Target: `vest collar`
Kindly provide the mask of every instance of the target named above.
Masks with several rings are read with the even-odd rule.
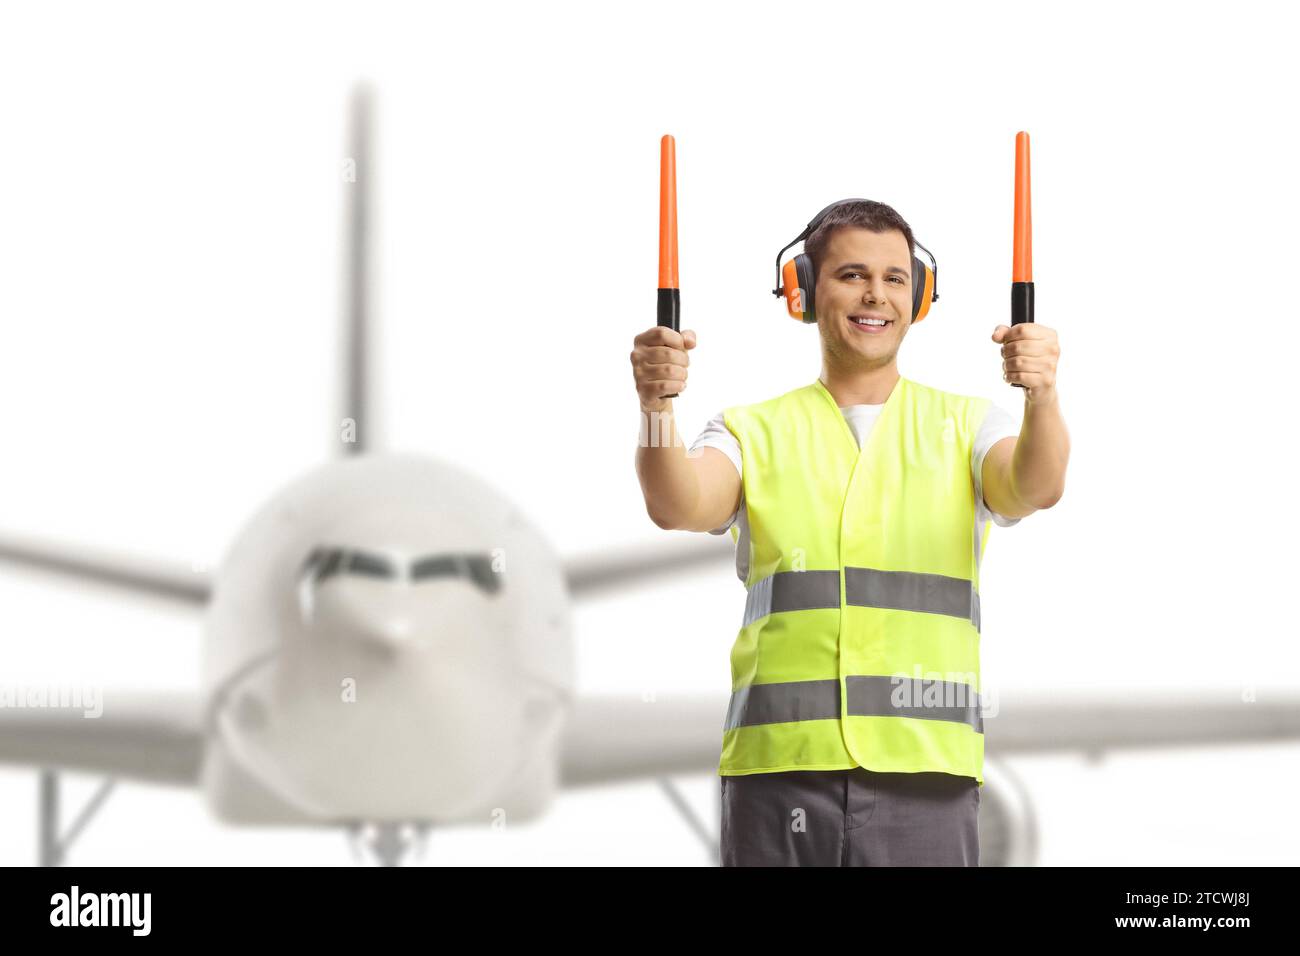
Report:
[[[900,375],[884,405],[867,439],[860,448],[856,438],[843,412],[839,407],[834,397],[818,377],[811,387],[823,396],[826,405],[838,421],[841,433],[848,441],[853,450],[855,460],[862,457],[876,435],[880,434],[882,424],[888,417],[898,413],[894,410],[903,402],[903,393],[911,385],[910,381]]]

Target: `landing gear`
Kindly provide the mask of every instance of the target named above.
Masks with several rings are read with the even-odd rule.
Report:
[[[359,862],[368,855],[380,866],[398,866],[413,848],[422,858],[426,847],[429,824],[422,822],[391,822],[369,823],[357,822],[348,825],[348,839],[354,858]]]
[[[699,818],[671,779],[667,777],[662,777],[657,781],[670,802],[701,842],[711,864],[718,865],[720,861],[719,835],[711,831]],[[720,803],[715,786],[715,818],[720,818]]]
[[[38,865],[44,867],[58,866],[62,864],[71,845],[109,795],[116,781],[111,777],[104,780],[65,834],[59,835],[59,776],[57,771],[50,769],[42,769],[39,774],[39,801],[38,806],[39,830]]]

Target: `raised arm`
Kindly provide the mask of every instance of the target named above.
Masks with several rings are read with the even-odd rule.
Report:
[[[1019,439],[1003,439],[990,449],[983,463],[982,478],[986,503],[994,511],[1008,517],[1021,517],[1039,509],[1052,507],[1063,496],[1070,449],[1069,438],[1056,390],[1056,372],[1060,351],[1057,333],[1053,329],[1033,323],[1025,323],[1010,327],[1000,324],[993,333],[993,341],[1001,343],[1005,381],[1025,386],[1025,411]]]
[[[671,397],[685,390],[689,360],[688,351],[697,345],[693,330],[676,331],[657,325],[636,336],[630,357],[640,405],[640,433],[636,455],[636,468],[648,514],[658,527],[668,530],[710,531],[725,523],[740,504],[741,478],[732,462],[719,449],[704,447],[695,457],[687,454],[686,444],[678,435]]]

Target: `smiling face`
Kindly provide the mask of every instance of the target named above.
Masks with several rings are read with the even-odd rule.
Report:
[[[842,227],[832,234],[819,267],[815,298],[815,309],[826,364],[848,371],[887,367],[895,362],[897,351],[911,323],[913,293],[909,249],[906,237],[898,229],[880,233],[857,227]],[[886,319],[884,328],[863,325],[867,319]]]

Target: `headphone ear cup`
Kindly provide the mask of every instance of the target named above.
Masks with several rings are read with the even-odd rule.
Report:
[[[804,308],[806,304],[797,267],[795,262],[792,258],[782,266],[782,289],[788,313],[790,317],[801,321],[805,320]]]
[[[927,315],[932,301],[935,282],[934,272],[918,258],[914,257],[912,266],[913,284],[913,315],[911,325],[923,320]]]
[[[800,289],[802,290],[803,307],[801,319],[806,323],[816,324],[815,301],[814,297],[816,282],[811,258],[805,254],[801,253],[792,260],[795,266]]]

